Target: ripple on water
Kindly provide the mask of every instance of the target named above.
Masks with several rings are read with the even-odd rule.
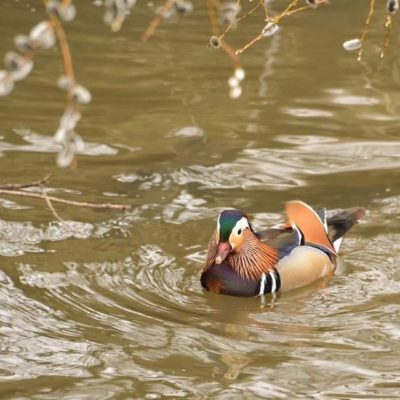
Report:
[[[385,394],[384,385],[390,373],[390,380],[399,378],[392,368],[398,360],[396,343],[399,336],[398,316],[400,311],[397,295],[400,289],[397,264],[385,255],[399,242],[398,234],[382,235],[367,240],[350,236],[343,246],[344,257],[348,264],[345,273],[306,290],[282,295],[272,305],[269,298],[264,304],[258,299],[239,299],[217,296],[200,291],[198,278],[178,264],[177,258],[158,245],[142,244],[125,258],[99,262],[74,260],[74,255],[55,272],[41,271],[40,265],[21,263],[18,268],[21,288],[16,288],[11,280],[4,275],[0,285],[0,295],[4,300],[4,310],[0,315],[4,327],[0,332],[5,337],[4,374],[16,374],[15,379],[45,375],[85,377],[89,394],[98,393],[96,388],[101,387],[114,395],[120,391],[124,377],[129,376],[134,389],[157,396],[197,396],[223,398],[244,392],[252,396],[282,398],[293,397],[293,386],[300,397],[302,392],[318,399],[352,394],[357,388],[364,394],[376,389]],[[186,191],[182,191],[166,208],[170,220],[182,224],[197,219],[197,215],[183,214],[187,202],[189,211],[197,210],[201,214],[210,212],[203,201],[198,201]],[[398,199],[394,196],[379,203],[388,219],[395,212]],[[201,268],[205,249],[187,248],[188,258]],[[281,215],[262,213],[255,216],[258,225],[278,221]],[[31,288],[51,303],[54,309],[30,298]],[[385,366],[373,364],[377,354],[385,359]],[[367,224],[380,224],[373,211]],[[36,335],[51,338],[37,342]],[[46,236],[41,233],[35,240],[39,242]],[[361,236],[368,226],[359,227]],[[323,391],[318,383],[324,378]],[[370,390],[365,385],[365,381],[370,381]],[[212,382],[204,382],[204,375]]]
[[[159,37],[146,47],[132,41],[144,25],[127,22],[117,36],[81,24],[104,12],[88,2],[79,2],[79,20],[70,39],[74,49],[86,47],[91,56],[79,61],[82,76],[97,95],[82,124],[82,134],[93,132],[109,146],[88,142],[84,155],[101,157],[102,168],[93,168],[91,157],[84,157],[77,170],[60,172],[61,180],[71,183],[85,170],[94,174],[83,177],[92,189],[112,196],[121,189],[139,204],[139,208],[109,217],[107,212],[90,214],[91,221],[82,224],[79,210],[66,223],[74,233],[57,223],[40,224],[41,213],[15,202],[0,199],[3,214],[0,224],[0,252],[1,258],[0,281],[0,397],[24,399],[151,399],[178,398],[211,399],[253,398],[312,399],[387,398],[399,396],[399,312],[399,198],[395,190],[399,159],[397,88],[393,83],[389,51],[377,73],[367,57],[362,64],[350,61],[359,74],[351,76],[348,57],[340,52],[325,57],[327,40],[315,40],[315,46],[298,39],[316,34],[313,24],[295,24],[249,55],[249,66],[265,60],[259,82],[255,79],[257,72],[249,70],[244,97],[234,104],[215,88],[217,79],[225,89],[226,67],[210,68],[213,60],[200,50],[209,28],[205,8],[185,26],[185,34],[162,26]],[[279,200],[302,194],[344,200],[361,199],[371,209],[365,221],[343,243],[344,272],[307,288],[272,298],[236,299],[201,291],[198,274],[204,262],[208,232],[214,229],[218,207],[234,199],[253,209],[263,204],[266,191],[280,191]],[[34,76],[5,103],[4,127],[34,123],[40,133],[47,130],[59,111],[52,93],[39,92]],[[52,158],[37,153],[56,153],[59,149],[52,140],[33,131],[4,129],[0,143],[0,158],[12,174],[16,166],[52,167]],[[52,86],[57,59],[49,53],[37,76],[42,87]],[[24,21],[24,11],[33,7],[17,0],[3,10],[15,9],[21,26],[33,26],[32,18]],[[279,221],[282,215],[267,212],[255,214],[254,224],[261,227]],[[326,13],[327,28],[354,30],[353,24]],[[11,39],[15,34],[16,14],[1,24]],[[131,17],[144,20],[145,9],[138,8]],[[249,20],[249,28],[257,29],[257,21]],[[295,134],[324,132],[324,136]],[[325,89],[338,83],[346,88]],[[178,32],[179,46],[171,39]],[[343,79],[336,79],[339,66]],[[115,179],[108,188],[109,174]],[[167,56],[157,64],[161,52]],[[37,102],[38,92],[45,97]]]
[[[164,172],[136,173],[120,175],[115,177],[119,182],[138,184],[138,189],[147,191],[157,188],[164,190],[172,188],[173,184],[186,187],[191,184],[196,184],[199,189],[259,189],[285,190],[309,185],[308,178],[315,175],[331,175],[345,172],[376,171],[391,169],[396,169],[400,167],[400,141],[365,141],[351,140],[344,142],[332,137],[304,136],[286,136],[282,135],[276,137],[276,141],[292,145],[281,148],[250,148],[242,150],[236,158],[230,162],[219,163],[214,165],[201,165],[197,164]],[[166,206],[165,215],[173,213],[174,208],[186,201],[189,209],[188,214],[193,213],[195,209],[205,212],[207,207],[202,207],[204,200],[191,198],[185,188],[173,204]],[[191,216],[182,216],[183,220]]]
[[[197,198],[192,195],[186,190],[182,190],[179,195],[163,208],[162,213],[162,218],[164,221],[171,222],[175,224],[182,224],[186,222],[215,216],[218,211],[208,208],[207,201],[201,198]]]
[[[302,291],[282,295],[273,302],[269,299],[232,299],[202,292],[197,276],[205,257],[205,249],[198,245],[182,247],[186,254],[179,256],[159,244],[150,244],[138,239],[128,257],[113,253],[100,261],[83,261],[73,252],[53,271],[38,263],[19,263],[17,284],[7,277],[0,281],[0,297],[6,298],[0,334],[4,336],[4,379],[48,375],[88,378],[88,393],[97,393],[97,386],[118,394],[125,376],[132,376],[131,387],[157,396],[200,396],[220,398],[245,392],[253,396],[292,397],[294,386],[299,396],[303,392],[316,398],[326,398],[355,393],[357,387],[362,393],[385,392],[386,381],[400,378],[395,368],[398,359],[397,342],[400,335],[398,297],[400,276],[393,253],[398,249],[399,237],[394,228],[389,232],[379,233],[366,240],[362,234],[368,230],[398,225],[399,198],[395,195],[374,201],[366,223],[359,227],[358,240],[351,234],[342,247],[347,266],[344,273]],[[100,239],[114,230],[126,236],[140,222],[162,221],[157,226],[166,235],[199,220],[214,217],[218,210],[210,207],[205,199],[192,193],[188,184],[194,183],[203,188],[269,187],[274,188],[305,186],[309,175],[383,169],[398,166],[400,145],[396,142],[389,143],[357,141],[339,142],[332,138],[280,136],[277,140],[291,145],[284,148],[243,149],[233,161],[214,166],[194,165],[184,168],[116,176],[121,183],[138,185],[139,190],[170,187],[172,181],[179,186],[164,204],[161,200],[151,206],[152,219],[145,218],[149,206],[143,206],[109,220],[91,224],[66,221],[78,234],[74,234],[58,224],[37,228],[30,223],[0,222],[0,238],[4,243],[4,254],[16,255],[43,250],[46,242],[70,239]],[[254,216],[255,225],[264,226],[279,222],[281,214],[259,213]],[[318,383],[322,378],[325,382],[323,391]],[[374,364],[377,355],[384,363]],[[204,382],[205,375],[213,382]],[[186,268],[190,262],[195,268]],[[16,322],[9,322],[16,315]]]
[[[63,312],[56,310],[44,303],[32,299],[21,290],[15,286],[11,279],[1,272],[0,297],[2,308],[0,315],[1,326],[0,330],[2,351],[0,356],[2,373],[1,379],[27,379],[45,375],[84,376],[90,376],[89,367],[99,363],[90,353],[96,346],[86,341],[70,340],[71,336],[78,337],[76,326],[72,321],[68,321]]]
[[[176,184],[184,186],[193,183],[199,184],[201,189],[231,189],[238,188],[242,189],[262,187],[271,187],[276,190],[283,190],[292,187],[305,185],[299,178],[293,176],[293,168],[282,164],[278,165],[274,164],[272,158],[266,154],[265,159],[261,162],[255,162],[251,158],[244,156],[230,163],[224,163],[213,166],[194,165],[171,173],[171,177]]]
[[[129,229],[141,219],[141,214],[147,207],[140,209],[135,209],[127,211],[118,216],[107,221],[103,221],[96,224],[70,220],[65,220],[62,222],[52,222],[42,227],[35,227],[31,221],[20,222],[0,220],[0,255],[5,256],[19,256],[28,253],[50,252],[53,250],[45,249],[44,243],[49,242],[63,241],[71,238],[83,240],[84,239],[103,237],[113,230],[117,230],[125,235],[129,232]]]
[[[70,238],[85,239],[93,236],[94,228],[92,224],[74,221],[65,221],[65,223],[51,223],[47,226],[43,228],[35,228],[31,222],[17,222],[0,220],[0,254],[4,256],[11,256],[22,255],[26,253],[47,251],[42,247],[42,243],[48,241],[61,241]]]
[[[330,111],[310,108],[291,107],[287,107],[282,109],[282,113],[283,112],[290,115],[295,117],[306,118],[329,118],[334,116],[334,113]]]
[[[395,141],[389,142],[372,141],[368,142],[357,141],[341,142],[325,140],[323,143],[311,143],[301,144],[288,149],[250,149],[244,150],[243,154],[253,161],[257,161],[261,163],[274,164],[278,168],[283,166],[293,175],[297,174],[301,176],[318,174],[319,175],[325,175],[353,171],[361,171],[391,169],[400,167],[400,142]]]

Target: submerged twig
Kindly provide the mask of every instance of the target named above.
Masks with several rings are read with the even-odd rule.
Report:
[[[48,196],[45,190],[44,185],[48,183],[51,175],[47,175],[39,180],[28,183],[20,184],[8,184],[0,185],[0,194],[13,195],[17,196],[39,198],[44,199],[53,213],[57,219],[61,220],[54,208],[51,204],[51,201],[78,207],[98,208],[105,209],[113,209],[124,210],[129,208],[129,206],[122,204],[100,203],[93,203],[70,200],[65,199],[53,196]],[[31,187],[37,187],[41,189],[42,193],[29,192],[21,189]]]
[[[50,200],[47,194],[43,185],[40,185],[40,187],[42,191],[42,193],[47,204],[54,217],[64,226],[69,230],[71,230],[67,223],[61,218],[55,209]]]
[[[65,199],[53,196],[48,196],[51,202],[56,202],[73,206],[82,207],[92,208],[97,209],[110,209],[125,210],[129,208],[129,205],[120,204],[104,203],[97,203],[83,202]],[[24,191],[22,190],[14,190],[0,189],[0,194],[4,194],[9,195],[44,199],[46,198],[43,194]]]
[[[49,179],[50,179],[50,175],[46,175],[46,176],[39,180],[28,183],[22,184],[8,184],[0,185],[0,189],[7,190],[12,190],[26,188],[44,185],[44,184],[48,183]]]

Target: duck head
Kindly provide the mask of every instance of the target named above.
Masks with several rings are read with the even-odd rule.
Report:
[[[251,231],[251,226],[246,215],[242,212],[237,210],[224,210],[219,215],[217,223],[217,229],[215,234],[215,238],[217,246],[217,250],[215,260],[216,265],[224,262],[231,253],[239,252],[245,240],[247,232]]]
[[[258,281],[264,272],[271,271],[278,261],[278,254],[277,250],[260,241],[253,229],[246,214],[237,210],[224,210],[219,216],[217,222],[217,227],[209,241],[206,262],[203,270],[203,274],[214,267],[218,267],[214,270],[220,280],[219,274],[229,273],[229,267],[237,274],[239,279],[253,280]],[[221,270],[219,266],[223,267]]]

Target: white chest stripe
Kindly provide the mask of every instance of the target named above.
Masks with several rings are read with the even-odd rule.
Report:
[[[269,272],[269,274],[271,278],[271,293],[275,293],[276,291],[276,281],[275,274],[273,272]]]
[[[266,275],[264,272],[261,277],[260,287],[259,294],[260,295],[264,294],[266,279]]]
[[[277,278],[274,272],[272,271],[268,273],[268,274],[271,280],[271,289],[269,293],[274,294],[277,290]],[[260,286],[259,295],[265,294],[267,280],[267,276],[264,272],[261,277],[260,284]]]

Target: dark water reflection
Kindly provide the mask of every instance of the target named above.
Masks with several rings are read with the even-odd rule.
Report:
[[[371,29],[365,60],[360,64],[340,47],[344,40],[357,36],[367,10],[363,1],[337,1],[327,9],[294,18],[276,35],[248,52],[243,60],[247,75],[240,100],[230,101],[226,81],[232,72],[228,59],[207,49],[209,30],[205,8],[197,5],[195,17],[161,27],[159,33],[146,45],[137,40],[149,20],[146,5],[137,7],[120,32],[112,34],[102,23],[102,9],[89,2],[78,4],[78,19],[67,28],[78,77],[93,92],[94,102],[85,109],[78,130],[88,144],[73,170],[60,170],[55,167],[56,146],[51,138],[65,104],[55,84],[60,68],[56,50],[41,54],[31,79],[19,83],[11,98],[1,99],[0,158],[3,182],[30,181],[51,173],[52,194],[92,201],[116,201],[131,204],[131,210],[119,213],[56,207],[67,225],[54,222],[50,212],[34,199],[0,198],[0,394],[7,399],[36,399],[281,398],[345,399],[352,398],[399,398],[400,272],[398,266],[400,217],[399,169],[400,165],[398,37],[396,24],[387,57],[381,62],[376,58],[383,32],[375,26]],[[271,299],[239,299],[203,293],[199,283],[199,273],[217,213],[223,207],[240,207],[252,214],[256,228],[279,222],[284,201],[295,198],[332,209],[360,205],[369,210],[366,220],[351,233],[343,245],[343,261],[335,278]],[[40,1],[6,1],[2,4],[1,55],[11,48],[13,35],[25,32],[43,17]],[[236,38],[238,46],[248,39],[258,27],[255,18]]]

